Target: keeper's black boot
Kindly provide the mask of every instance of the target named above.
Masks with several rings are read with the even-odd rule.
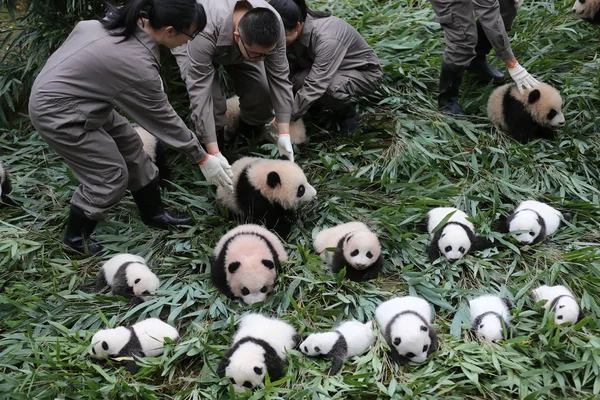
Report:
[[[104,251],[103,247],[93,238],[91,236],[97,224],[97,221],[91,220],[85,216],[83,210],[73,205],[71,205],[70,211],[65,234],[63,239],[64,249],[67,253],[74,254],[85,254],[94,255]]]
[[[146,186],[136,191],[132,191],[132,195],[139,210],[142,221],[149,226],[164,229],[168,228],[169,226],[190,225],[192,221],[190,217],[186,216],[178,216],[172,215],[165,210],[162,202],[160,189],[158,179],[155,179]]]
[[[443,61],[440,77],[438,104],[442,113],[446,115],[465,116],[464,112],[458,103],[459,97],[459,91],[464,73],[464,68],[448,64]]]
[[[478,40],[475,48],[476,56],[466,70],[475,74],[478,81],[483,83],[487,83],[490,81],[494,81],[494,83],[500,83],[504,81],[505,75],[499,70],[488,63],[486,57],[492,48],[492,46],[483,29],[478,19],[477,22],[477,28]]]
[[[247,123],[240,117],[237,131],[238,135],[244,138],[251,139],[259,137],[263,134],[264,125],[251,125]]]
[[[339,124],[341,132],[351,137],[359,128],[359,123],[357,117],[356,109],[354,104],[348,104],[342,108],[334,111],[334,116],[337,120],[338,125]]]

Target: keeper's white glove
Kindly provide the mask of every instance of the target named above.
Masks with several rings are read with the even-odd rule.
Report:
[[[530,75],[525,68],[523,68],[517,61],[517,64],[511,68],[508,69],[509,74],[516,84],[519,91],[522,93],[527,89],[532,89],[536,86],[540,84],[540,82]]]
[[[223,156],[221,152],[220,151],[216,153],[210,153],[210,155],[217,157],[221,162],[222,166],[229,178],[233,179],[233,174],[232,169],[227,159]]]
[[[226,160],[222,161],[218,156],[208,155],[199,165],[201,171],[208,182],[217,186],[221,186],[230,193],[233,193],[233,183],[226,171],[227,168],[231,168]]]
[[[288,159],[293,162],[294,160],[294,155],[290,135],[289,133],[279,133],[279,138],[278,136],[277,144],[279,151],[280,156],[287,156]]]
[[[514,5],[516,9],[519,9],[521,6],[524,0],[514,0]]]

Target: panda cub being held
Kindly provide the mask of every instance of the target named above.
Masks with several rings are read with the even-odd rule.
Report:
[[[350,222],[323,230],[316,235],[313,245],[316,251],[324,262],[331,264],[333,272],[337,273],[344,268],[346,268],[346,278],[355,281],[364,281],[376,278],[383,267],[383,257],[381,253],[381,248],[379,240],[376,234],[369,230],[367,226],[360,222]],[[334,251],[327,251],[334,248],[337,249]]]
[[[152,293],[158,290],[160,283],[159,279],[148,267],[145,259],[139,256],[131,254],[120,254],[111,258],[103,264],[97,277],[96,286],[96,290],[99,291],[109,284],[114,295],[121,296],[131,300],[131,304],[136,305],[148,300],[151,298]]]
[[[520,142],[524,143],[536,138],[547,139],[554,138],[556,128],[563,126],[565,122],[565,118],[562,112],[562,99],[558,91],[548,84],[541,83],[532,89],[527,89],[521,94],[515,84],[506,84],[494,90],[490,96],[487,106],[487,110],[490,120],[495,126],[504,131]]]
[[[293,162],[288,160],[278,160],[249,157],[243,157],[232,164],[234,193],[230,193],[222,187],[217,187],[217,199],[230,210],[247,218],[253,223],[264,223],[267,229],[273,230],[283,237],[287,236],[296,220],[296,211],[302,203],[308,202],[316,196],[316,190],[308,182],[306,177],[301,168]]]
[[[459,209],[452,207],[438,207],[428,211],[427,224],[427,230],[430,235],[430,243],[428,247],[429,260],[432,262],[442,256],[451,261],[455,261],[461,258],[471,250],[482,250],[492,245],[487,239],[480,237],[475,234],[475,229],[473,223],[469,221],[469,216]],[[434,233],[435,228],[451,213],[453,213],[442,226]]]
[[[109,329],[100,330],[93,335],[91,342],[92,346],[89,353],[94,359],[100,359],[126,357],[155,357],[164,353],[164,338],[168,338],[175,342],[179,337],[177,330],[170,325],[156,318],[150,318],[139,322],[129,327],[125,326]],[[135,373],[139,369],[134,360],[126,362],[126,367],[131,373]]]
[[[232,346],[218,365],[217,372],[219,378],[228,377],[233,385],[235,390],[239,392],[254,388],[262,383],[267,372],[271,381],[279,380],[283,375],[286,363],[286,351],[294,348],[299,341],[295,328],[287,322],[273,318],[269,318],[259,314],[254,313],[244,316],[241,320],[237,332],[233,339]]]
[[[546,300],[544,307],[546,309],[554,312],[554,322],[558,325],[566,323],[575,323],[581,318],[579,305],[576,299],[570,290],[566,287],[561,285],[551,286],[543,285],[533,290],[532,295],[533,299],[536,303],[542,300]]]
[[[515,334],[511,324],[511,317],[509,309],[510,305],[510,300],[506,298],[502,298],[494,295],[484,295],[475,298],[469,301],[471,321],[473,331],[484,341],[489,342],[505,339],[505,334],[508,336]]]
[[[580,18],[586,21],[596,25],[600,25],[600,0],[576,0],[573,6],[572,11]]]
[[[332,365],[328,375],[334,375],[338,373],[348,358],[360,355],[367,351],[373,344],[375,337],[373,330],[372,322],[362,323],[355,320],[351,320],[342,323],[330,332],[316,333],[310,334],[300,345],[300,351],[309,356],[323,356],[332,360]]]
[[[164,144],[157,138],[149,132],[137,124],[131,124],[142,141],[144,152],[148,155],[150,159],[156,166],[158,168],[160,185],[164,187],[168,186],[167,181],[171,180],[171,172],[167,162]]]
[[[278,272],[281,268],[281,262],[287,261],[287,254],[281,242],[273,233],[258,225],[247,224],[236,227],[225,234],[218,242],[213,252],[214,259],[211,272],[213,284],[224,294],[232,298],[240,298],[247,304],[252,304],[265,300],[268,293],[272,292]]]
[[[375,317],[378,324],[390,349],[391,358],[399,365],[405,365],[410,362],[421,363],[425,362],[428,356],[437,350],[438,344],[438,339],[436,331],[431,325],[433,318],[432,308],[428,302],[421,298],[410,296],[404,296],[389,300],[379,305],[376,310]]]

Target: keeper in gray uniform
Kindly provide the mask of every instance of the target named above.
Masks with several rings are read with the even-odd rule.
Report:
[[[182,76],[187,86],[193,118],[197,132],[210,154],[220,151],[217,139],[223,137],[226,124],[226,99],[219,81],[218,70],[221,64],[233,81],[235,93],[240,97],[240,125],[237,132],[245,136],[251,136],[263,130],[265,124],[273,121],[273,109],[278,123],[278,146],[280,154],[293,160],[293,152],[289,132],[289,124],[293,98],[291,84],[288,78],[289,69],[285,53],[285,39],[283,27],[280,19],[265,0],[240,1],[236,0],[197,0],[205,8],[207,15],[207,26],[195,39],[180,47],[172,50],[177,59]]]
[[[142,142],[130,123],[115,111],[115,106],[127,113],[144,128],[168,145],[188,154],[194,162],[199,163],[201,171],[210,183],[227,186],[232,190],[231,172],[227,163],[221,155],[209,156],[203,149],[195,136],[176,113],[168,102],[159,73],[159,44],[171,48],[182,45],[204,28],[206,21],[204,10],[193,0],[133,0],[118,8],[110,7],[106,17],[100,21],[80,21],[64,43],[50,58],[34,82],[29,99],[29,115],[34,126],[46,142],[65,160],[80,184],[71,199],[71,207],[64,240],[65,250],[95,254],[103,249],[91,236],[97,222],[106,218],[109,211],[124,196],[127,188],[131,191],[144,223],[158,228],[191,223],[191,218],[171,215],[164,210],[159,187],[158,170],[143,150]]]
[[[510,75],[521,92],[525,88],[531,88],[540,83],[519,64],[512,51],[507,33],[511,28],[517,12],[523,0],[430,0],[436,16],[435,21],[441,25],[444,31],[445,48],[440,77],[438,104],[444,114],[451,115],[465,115],[458,103],[459,91],[465,69],[472,71],[478,75],[479,80],[487,82],[491,80],[500,81],[504,80],[504,74],[487,63],[486,56],[493,47],[497,56],[504,62]],[[476,21],[474,14],[478,17]]]
[[[355,97],[372,93],[379,87],[383,74],[380,64],[375,52],[366,42],[356,29],[346,22],[325,12],[309,10],[304,0],[271,0],[270,4],[281,16],[285,29],[288,61],[290,66],[290,76],[295,94],[291,121],[295,121],[303,117],[312,105],[316,105],[333,111],[334,118],[344,133],[353,134],[358,128],[355,105],[350,101]]]

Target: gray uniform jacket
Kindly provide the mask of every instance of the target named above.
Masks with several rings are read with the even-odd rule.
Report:
[[[380,64],[375,52],[366,42],[357,30],[345,21],[334,16],[317,18],[307,15],[300,38],[293,43],[288,50],[288,57],[291,71],[310,68],[310,72],[305,79],[301,89],[295,94],[292,115],[304,115],[312,103],[322,97],[338,71],[349,70],[365,70],[374,69],[381,70]]]
[[[211,88],[216,72],[215,64],[227,65],[240,63],[245,60],[233,38],[233,11],[238,0],[198,0],[205,8],[207,15],[207,24],[204,30],[193,40],[184,45],[172,50],[177,59],[189,93],[193,118],[196,125],[196,131],[201,136],[204,143],[216,142],[216,137]],[[278,122],[289,123],[293,99],[292,86],[289,80],[289,71],[286,55],[285,33],[282,22],[280,25],[281,36],[274,53],[265,58],[264,63],[267,79],[270,89],[271,102]],[[253,7],[265,7],[270,9],[277,15],[276,11],[263,0],[248,0]]]
[[[81,118],[83,122],[64,120],[64,124],[74,124],[83,123],[83,128],[90,131],[102,127],[116,106],[127,113],[140,125],[168,145],[186,153],[197,163],[207,156],[195,135],[187,127],[184,122],[176,113],[168,101],[159,72],[159,44],[140,26],[131,37],[124,41],[122,36],[110,36],[99,21],[83,21],[78,23],[63,45],[50,57],[34,83],[31,96],[38,103],[55,103],[58,109],[67,102]],[[58,111],[56,119],[61,117]]]

